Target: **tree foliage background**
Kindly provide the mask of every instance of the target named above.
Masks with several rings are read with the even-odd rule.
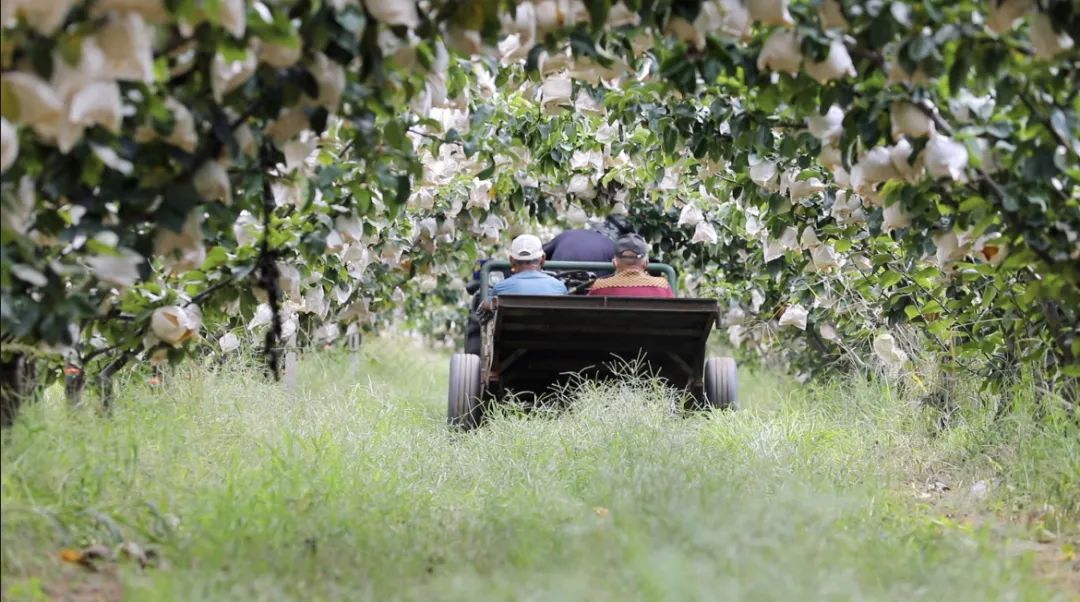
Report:
[[[871,2],[756,0],[664,1],[270,2],[170,0],[6,1],[2,16],[2,334],[6,387],[17,387],[9,367],[32,358],[51,377],[109,376],[135,358],[162,364],[192,353],[231,352],[248,336],[261,336],[275,372],[280,348],[302,341],[322,342],[398,320],[437,336],[452,336],[463,320],[463,284],[474,259],[496,253],[516,232],[581,226],[591,217],[626,211],[664,259],[681,267],[689,292],[721,299],[729,342],[750,352],[782,357],[804,376],[855,362],[901,370],[919,353],[941,355],[947,369],[973,374],[992,386],[1031,365],[1057,385],[1074,388],[1080,372],[1080,165],[1079,7],[1070,0]]]

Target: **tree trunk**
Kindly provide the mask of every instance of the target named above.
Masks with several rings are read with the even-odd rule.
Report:
[[[85,386],[85,373],[78,367],[70,364],[65,368],[64,375],[64,387],[66,399],[71,406],[79,406],[82,402],[82,396]]]
[[[129,350],[123,353],[104,368],[97,376],[97,382],[99,395],[102,405],[102,411],[107,415],[111,414],[115,396],[113,377],[118,372],[135,356],[135,352]]]
[[[19,408],[23,402],[31,399],[37,392],[36,366],[31,358],[24,354],[14,354],[7,360],[0,361],[0,426],[7,428],[13,424]]]

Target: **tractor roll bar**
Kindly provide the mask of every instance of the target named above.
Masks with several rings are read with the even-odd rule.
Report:
[[[584,270],[602,272],[614,272],[613,264],[606,262],[554,261],[548,261],[544,263],[544,270]],[[480,299],[487,299],[489,292],[489,275],[492,270],[509,270],[511,263],[507,260],[492,260],[485,262],[481,269],[480,280]],[[674,268],[666,263],[648,263],[647,272],[657,275],[663,274],[668,280],[673,293],[677,293],[677,278]]]

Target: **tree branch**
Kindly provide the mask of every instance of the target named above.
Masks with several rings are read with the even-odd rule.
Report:
[[[259,279],[260,286],[267,291],[268,301],[271,311],[271,327],[266,334],[264,352],[268,363],[267,367],[274,381],[280,380],[280,350],[278,346],[281,338],[282,326],[280,312],[280,292],[278,285],[279,272],[275,259],[276,252],[270,248],[270,242],[273,208],[273,198],[269,176],[264,176],[263,183],[263,224],[264,228],[258,261]]]
[[[1022,101],[1033,115],[1037,117],[1038,121],[1048,130],[1058,143],[1066,148],[1070,152],[1076,155],[1077,151],[1052,125],[1049,119],[1043,116],[1041,112],[1036,107],[1031,99],[1023,92],[1017,93]],[[1054,105],[1057,110],[1061,108]]]
[[[437,141],[443,144],[447,144],[448,142],[446,139],[432,134],[416,130],[410,127],[406,131],[426,138],[430,140]]]
[[[97,357],[116,350],[117,350],[124,345],[119,343],[114,345],[93,350],[85,356],[80,356],[79,360],[81,365],[84,366]]]
[[[912,103],[931,119],[939,130],[948,135],[952,134],[954,130],[950,124],[942,117],[936,107],[926,101]],[[1005,189],[985,172],[981,166],[975,169],[980,181],[988,186],[1002,204],[1009,196]],[[1010,227],[1019,232],[1023,232],[1023,225],[1020,221],[1019,216],[1001,207],[1001,212]],[[1038,249],[1029,245],[1027,246],[1043,261],[1050,265],[1054,264],[1054,258],[1044,249]]]
[[[230,276],[208,287],[208,288],[193,296],[184,306],[185,307],[198,303],[210,296],[214,293],[235,281],[235,276]]]

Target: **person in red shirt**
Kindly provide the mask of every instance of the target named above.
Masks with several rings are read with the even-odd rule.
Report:
[[[636,234],[628,234],[618,239],[615,244],[615,256],[613,262],[616,274],[596,280],[589,291],[590,296],[652,297],[673,298],[674,294],[666,278],[648,275],[646,269],[648,265],[648,245],[642,237]]]

